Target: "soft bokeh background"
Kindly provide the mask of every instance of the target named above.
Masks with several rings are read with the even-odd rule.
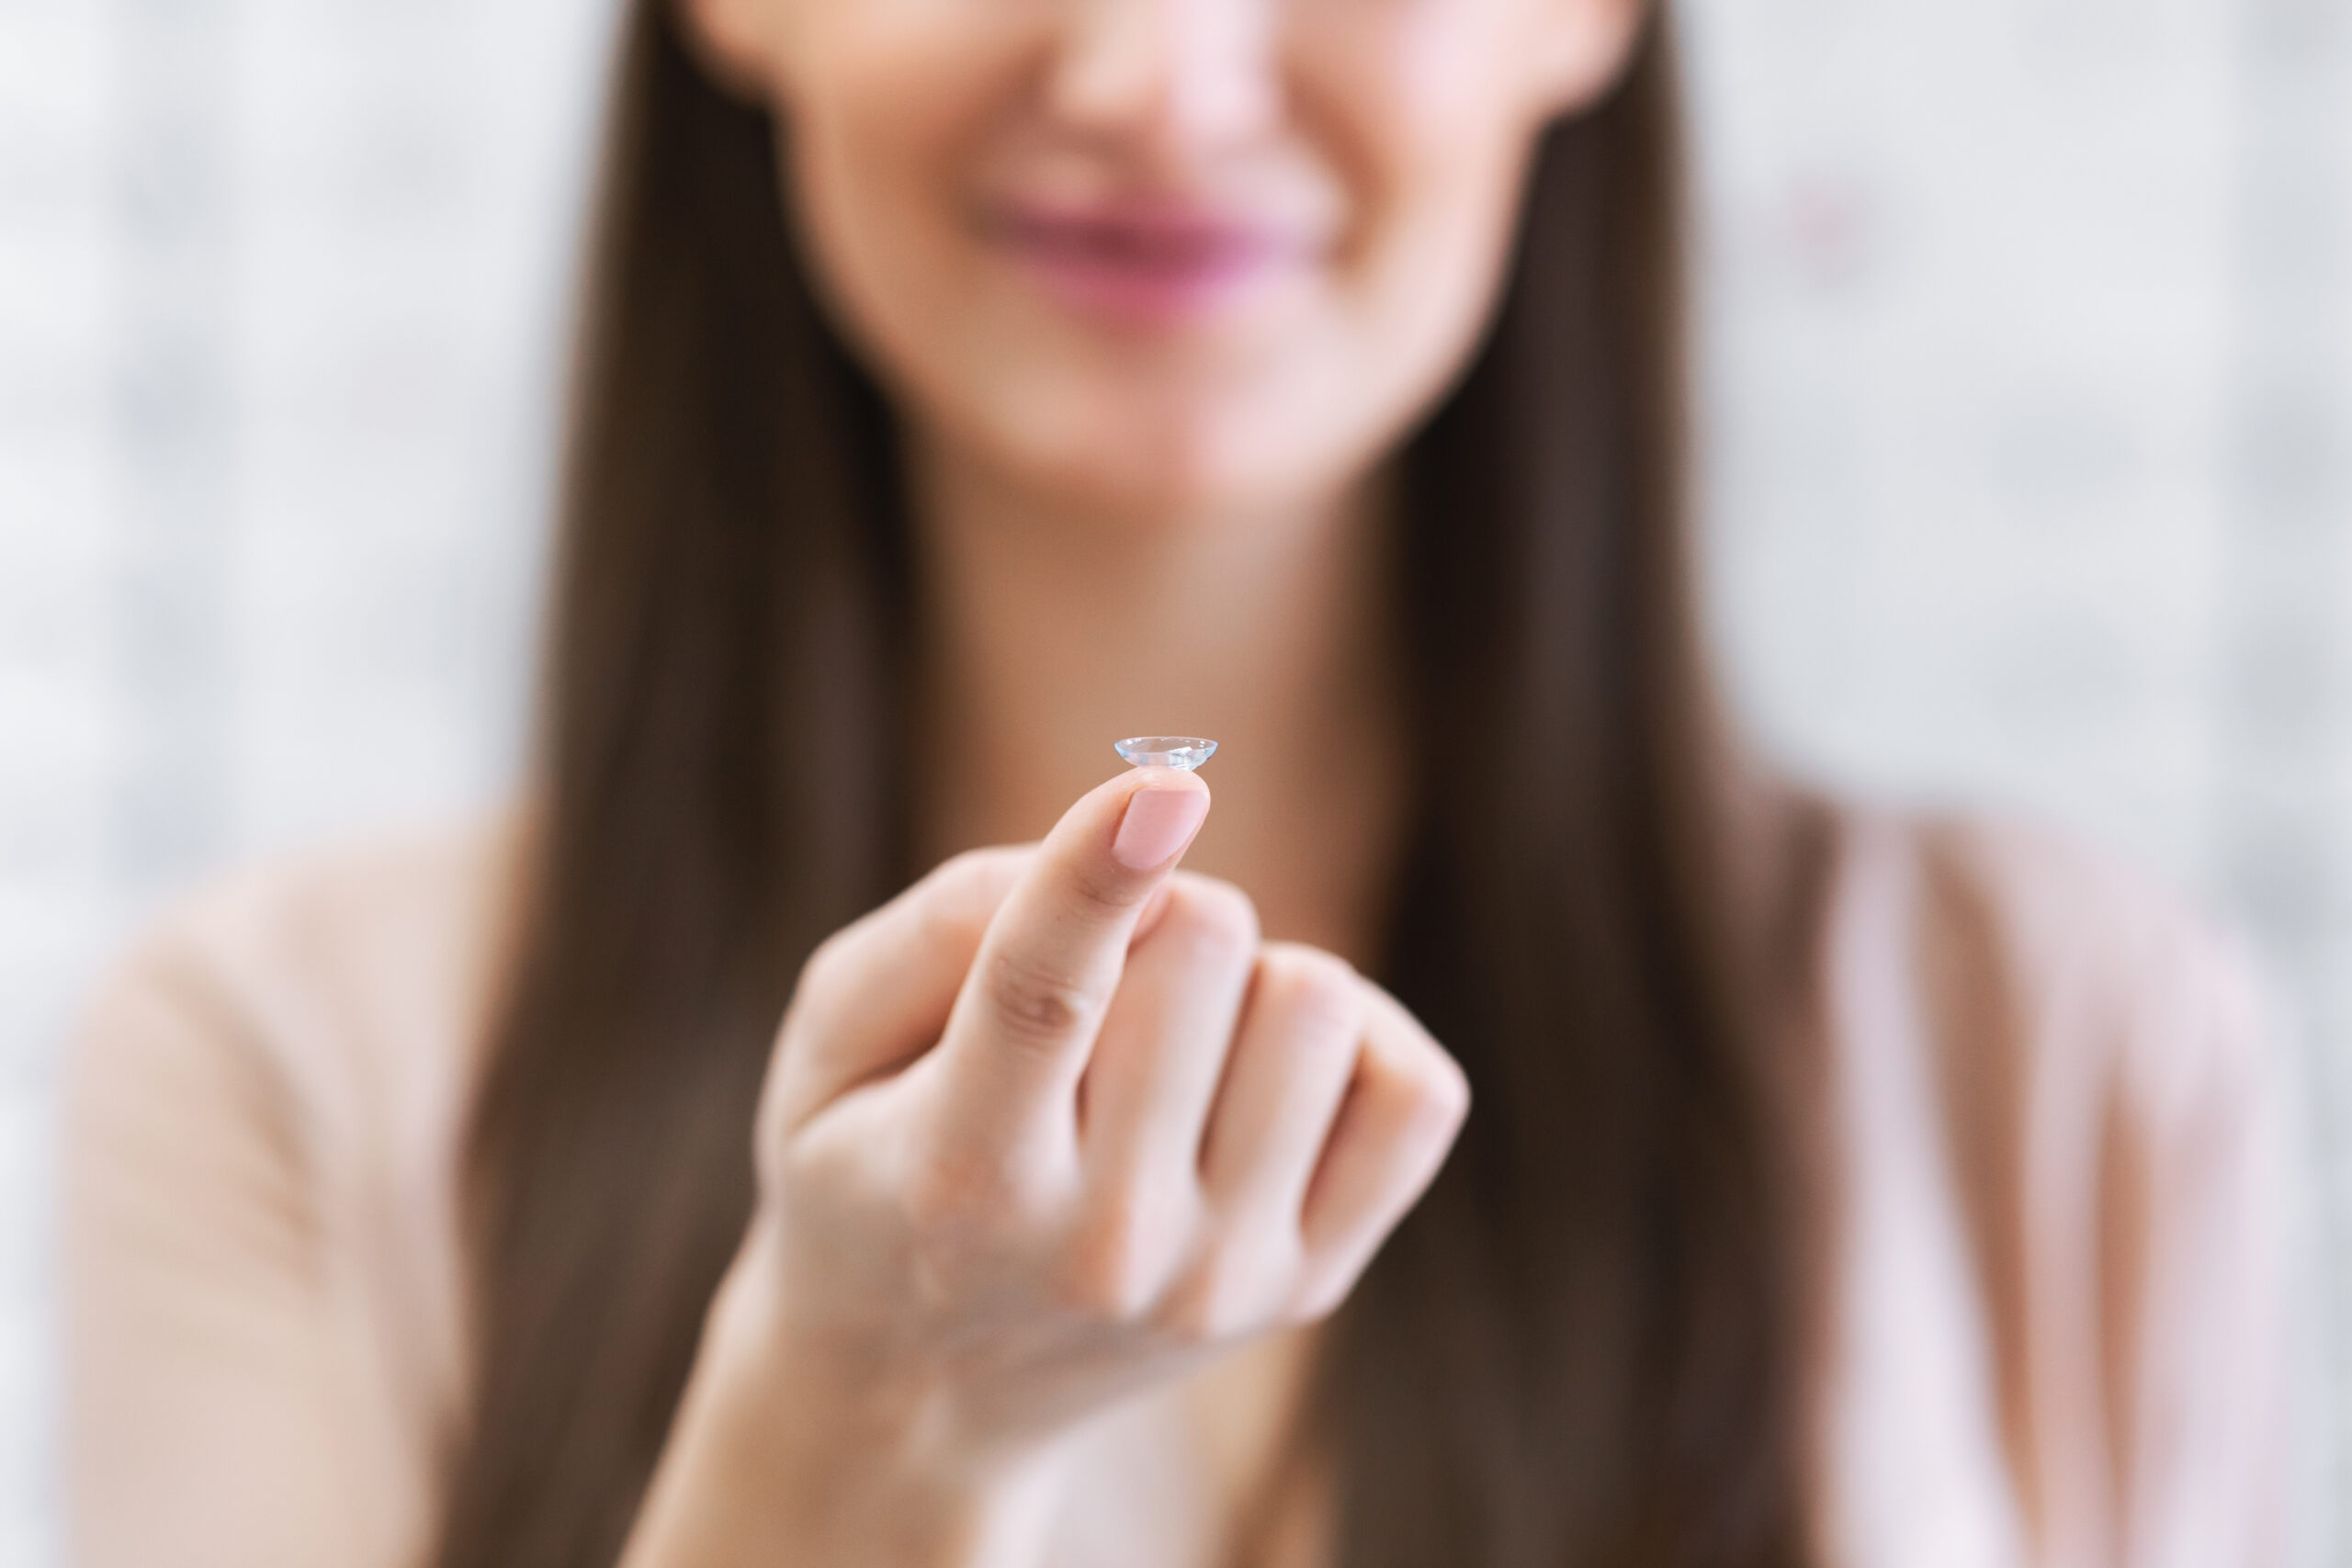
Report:
[[[1717,626],[1736,692],[1757,729],[1819,775],[1906,797],[1989,799],[2048,816],[2162,869],[2253,937],[2284,995],[2327,1253],[2311,1279],[2315,1393],[2352,1365],[2352,0],[1691,0],[1683,16],[1695,79],[1705,221],[1707,488]],[[507,785],[517,752],[577,211],[611,17],[606,0],[0,0],[0,1564],[50,1562],[56,1536],[48,1440],[47,1118],[59,1033],[96,964],[156,899],[226,862],[385,822],[468,810]],[[2313,1560],[2352,1537],[2347,1444],[2322,1441],[2312,1486]]]

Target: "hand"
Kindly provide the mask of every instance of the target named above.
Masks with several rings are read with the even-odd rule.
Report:
[[[1036,849],[968,853],[826,942],[807,964],[785,1020],[758,1122],[760,1210],[721,1304],[731,1332],[754,1341],[789,1420],[915,1489],[987,1488],[1050,1450],[1057,1435],[1122,1395],[1268,1330],[1330,1312],[1437,1170],[1468,1105],[1463,1074],[1401,1006],[1336,957],[1295,944],[1261,944],[1250,902],[1230,886],[1173,871],[1208,807],[1206,785],[1191,774],[1141,769],[1091,792]]]

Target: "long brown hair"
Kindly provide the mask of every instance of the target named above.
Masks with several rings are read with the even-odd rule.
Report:
[[[1616,89],[1543,138],[1499,314],[1463,378],[1403,454],[1402,635],[1421,772],[1384,978],[1460,1057],[1476,1089],[1476,1111],[1449,1167],[1374,1265],[1328,1340],[1306,1439],[1334,1467],[1342,1565],[1794,1564],[1806,1559],[1804,1348],[1812,1275],[1802,1089],[1743,931],[1716,734],[1691,614],[1682,494],[1680,202],[1671,52],[1655,27]],[[791,234],[770,117],[718,91],[690,59],[665,0],[640,0],[625,43],[587,310],[554,605],[538,804],[507,987],[472,1117],[463,1179],[475,1314],[476,1404],[451,1465],[441,1568],[601,1568],[616,1557],[667,1433],[710,1297],[751,1214],[752,1110],[780,1007],[808,949],[910,878],[900,749],[911,571],[890,411],[824,321]]]

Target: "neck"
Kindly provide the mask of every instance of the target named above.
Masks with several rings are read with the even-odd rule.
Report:
[[[1128,734],[1192,734],[1216,739],[1221,750],[1205,773],[1217,804],[1186,866],[1237,882],[1257,899],[1268,936],[1317,942],[1363,964],[1373,956],[1402,801],[1398,723],[1384,594],[1385,513],[1376,483],[1297,502],[1150,520],[1058,505],[942,452],[920,455],[912,477],[924,571],[919,713],[922,755],[954,758],[952,767],[919,773],[918,846],[925,863],[967,847],[1038,838],[1079,795],[1123,767],[1111,742]]]

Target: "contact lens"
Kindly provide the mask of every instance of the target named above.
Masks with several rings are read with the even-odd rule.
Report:
[[[1199,738],[1163,736],[1148,736],[1125,739],[1115,742],[1114,749],[1121,757],[1135,766],[1159,766],[1186,771],[1196,769],[1210,759],[1218,747],[1216,741]]]

